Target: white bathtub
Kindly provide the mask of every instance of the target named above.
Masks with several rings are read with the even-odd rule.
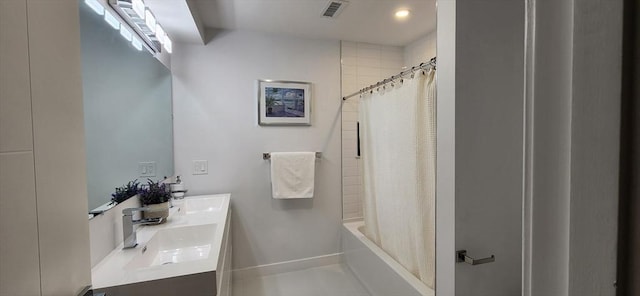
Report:
[[[343,224],[342,239],[342,245],[344,253],[344,259],[346,263],[355,275],[373,296],[435,296],[434,291],[423,283],[398,263],[382,249],[368,239],[361,231],[364,226],[364,222],[360,221],[348,222]]]

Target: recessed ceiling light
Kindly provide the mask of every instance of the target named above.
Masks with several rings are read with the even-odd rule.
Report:
[[[395,16],[398,18],[405,18],[409,16],[409,10],[403,9],[401,10],[396,11]]]

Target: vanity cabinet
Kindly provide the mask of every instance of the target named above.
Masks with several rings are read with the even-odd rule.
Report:
[[[132,248],[123,249],[123,244],[119,245],[92,268],[93,288],[95,292],[104,292],[111,296],[125,296],[180,295],[184,294],[210,296],[220,295],[231,296],[231,223],[230,194],[215,194],[211,195],[190,196],[183,199],[174,201],[166,222],[162,224],[140,226],[136,229],[137,245]]]
[[[231,263],[232,263],[231,222],[231,210],[230,208],[226,220],[223,239],[222,244],[220,255],[216,272],[217,296],[232,296],[232,285],[231,281],[232,277]]]

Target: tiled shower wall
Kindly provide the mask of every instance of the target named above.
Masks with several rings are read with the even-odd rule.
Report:
[[[397,46],[389,46],[341,41],[342,97],[351,94],[363,88],[400,72],[404,64],[404,48]],[[357,142],[358,96],[355,96],[344,102],[342,110],[342,133],[343,213],[343,219],[354,219],[362,217],[362,184],[360,170],[360,161],[357,157]]]

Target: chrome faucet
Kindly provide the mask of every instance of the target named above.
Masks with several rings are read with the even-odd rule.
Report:
[[[147,219],[133,220],[133,212],[137,211],[142,212],[149,210],[145,206],[140,208],[127,208],[122,210],[123,216],[122,220],[123,230],[123,249],[134,248],[137,244],[137,239],[135,229],[134,231],[133,226],[138,224],[143,225],[161,224],[164,218],[155,218]]]

